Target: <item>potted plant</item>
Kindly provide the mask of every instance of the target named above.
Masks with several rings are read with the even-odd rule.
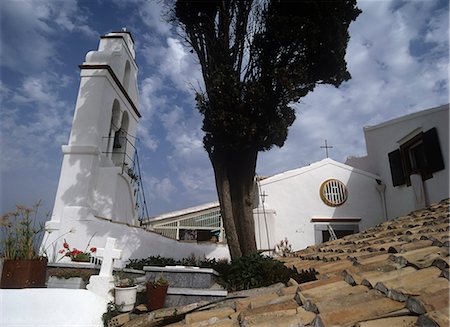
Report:
[[[155,278],[155,280],[146,282],[147,307],[150,312],[151,311],[163,308],[165,301],[169,284],[167,280],[161,274],[159,278]]]
[[[70,257],[71,260],[75,262],[90,262],[92,254],[96,253],[96,247],[91,247],[88,253],[88,250],[90,243],[95,235],[95,232],[90,239],[84,251],[79,250],[76,248],[70,249],[69,243],[64,238],[63,248],[58,252],[63,255],[60,259],[60,260],[65,257]]]
[[[43,222],[38,219],[38,211],[41,204],[39,201],[31,208],[19,205],[16,206],[16,210],[8,213],[0,217],[0,224],[2,235],[0,238],[0,246],[2,250],[2,256],[4,259],[3,270],[0,283],[1,288],[45,287],[46,271],[48,259],[39,253],[39,247],[41,239],[45,230]]]
[[[136,281],[134,278],[125,276],[125,275],[121,270],[115,274],[114,278],[114,282],[115,304],[117,305],[120,312],[124,312],[131,311],[134,307],[136,301],[137,289]]]
[[[47,288],[56,288],[79,289],[85,289],[90,277],[95,271],[91,269],[69,268],[53,268],[48,270],[48,275],[49,277],[47,283]]]

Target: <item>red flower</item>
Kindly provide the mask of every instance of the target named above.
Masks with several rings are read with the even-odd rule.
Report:
[[[97,248],[96,250],[96,247],[92,247],[91,249],[90,247],[90,250],[92,253],[96,252]]]
[[[65,252],[65,250],[63,249],[61,250],[59,250],[60,255],[61,254]]]
[[[65,241],[63,245],[64,248],[69,249],[69,244]]]

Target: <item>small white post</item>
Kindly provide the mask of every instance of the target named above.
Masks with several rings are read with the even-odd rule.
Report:
[[[113,270],[113,263],[115,259],[121,259],[122,251],[114,248],[116,240],[115,238],[107,238],[106,243],[104,248],[97,248],[97,257],[102,258],[102,263],[99,275],[90,277],[89,283],[86,288],[100,296],[105,298],[109,301],[113,300],[110,290],[111,291],[113,287],[113,278],[112,274]]]

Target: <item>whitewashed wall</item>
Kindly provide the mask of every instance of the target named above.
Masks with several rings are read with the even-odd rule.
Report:
[[[72,327],[76,326],[103,327],[101,316],[106,311],[107,301],[88,290],[58,289],[32,289],[16,289],[12,290],[0,289],[0,326],[17,327]]]
[[[229,252],[226,244],[206,243],[194,243],[180,242],[140,228],[96,217],[82,208],[66,208],[66,217],[78,217],[78,219],[64,219],[60,228],[59,233],[64,235],[71,248],[75,247],[82,250],[86,248],[90,238],[94,235],[89,247],[103,247],[107,237],[117,238],[116,247],[122,251],[122,259],[115,262],[116,267],[120,267],[126,264],[130,258],[139,259],[157,255],[179,259],[194,255],[199,258],[229,258]],[[62,248],[62,243],[63,239],[61,239],[56,248],[50,252],[55,253],[56,257],[49,257],[51,262],[59,259],[57,251]],[[74,233],[68,233],[71,229]]]
[[[361,218],[359,225],[360,231],[383,221],[383,207],[380,194],[376,189],[377,184],[376,179],[379,177],[329,159],[325,159],[308,166],[276,175],[261,181],[261,190],[266,194],[265,201],[265,208],[274,210],[273,221],[269,221],[273,229],[270,242],[273,247],[281,240],[287,237],[294,250],[299,250],[315,243],[314,223],[310,223],[312,218]],[[348,191],[348,199],[344,204],[338,207],[331,207],[324,204],[320,197],[320,187],[323,182],[334,177],[346,184]]]
[[[114,128],[119,128],[123,117],[128,116],[128,143],[126,149],[130,157],[124,160],[130,165],[134,151],[133,147],[140,113],[134,108],[138,106],[137,79],[137,68],[134,58],[134,47],[131,37],[128,33],[111,33],[101,38],[98,50],[89,52],[81,68],[81,79],[68,146],[62,145],[63,159],[58,187],[51,219],[45,227],[52,232],[45,236],[49,244],[54,244],[58,250],[61,246],[67,229],[67,222],[85,220],[89,217],[98,216],[129,224],[137,224],[137,216],[134,208],[135,200],[127,173],[122,171],[121,163],[115,166],[108,151],[113,151],[112,139],[108,142],[108,136],[112,135]],[[83,235],[78,235],[77,247],[82,247]],[[113,108],[118,110],[112,125]],[[129,75],[129,83],[124,83],[125,75]],[[47,251],[51,257],[55,254],[51,248]],[[124,93],[121,87],[126,89]]]
[[[433,203],[449,197],[449,107],[447,105],[430,109],[405,116],[371,127],[367,127],[364,129],[366,140],[368,158],[375,174],[379,175],[386,185],[386,197],[388,217],[392,218],[409,213],[415,209],[414,193],[411,186],[403,185],[394,187],[392,183],[391,173],[389,164],[388,153],[399,148],[399,141],[415,130],[420,129],[424,132],[434,127],[438,128],[437,129],[440,145],[445,165],[444,170],[433,173],[433,178],[429,179],[424,182],[424,186],[427,193],[429,202]]]

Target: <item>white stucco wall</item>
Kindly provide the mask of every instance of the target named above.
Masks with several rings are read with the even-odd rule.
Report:
[[[32,289],[16,289],[12,290],[0,289],[0,326],[15,327],[67,327],[102,327],[103,323],[101,319],[102,315],[106,310],[107,305],[107,301],[90,291],[81,289],[77,290],[69,289],[44,289],[34,288]]]
[[[275,227],[276,219],[276,212],[271,209],[266,209],[261,207],[254,209],[253,213],[255,222],[255,236],[258,250],[273,250],[273,245],[274,241],[278,241],[276,238],[274,233],[276,229]]]
[[[122,223],[114,222],[101,218],[96,217],[90,212],[88,208],[76,207],[66,207],[63,220],[59,226],[58,234],[65,237],[53,242],[44,238],[45,248],[50,246],[49,253],[54,253],[55,256],[50,256],[48,261],[52,262],[59,259],[57,251],[62,249],[62,244],[65,238],[70,246],[79,249],[84,250],[87,246],[90,239],[94,235],[89,247],[103,247],[107,237],[111,237],[116,238],[116,248],[122,250],[122,259],[115,261],[115,266],[118,267],[124,266],[130,258],[139,259],[158,255],[181,259],[189,256],[193,254],[197,257],[202,258],[229,258],[229,252],[226,244],[206,243],[194,243],[180,242],[160,235],[156,233]],[[71,229],[74,232],[68,233]]]
[[[328,218],[332,219],[347,218],[360,218],[359,231],[383,222],[383,208],[380,195],[376,188],[376,176],[337,162],[330,159],[325,159],[311,165],[270,177],[260,182],[262,192],[266,193],[265,202],[265,207],[275,211],[273,224],[274,228],[273,232],[272,247],[281,240],[287,237],[294,250],[299,250],[315,243],[314,223],[310,222],[312,218]],[[344,204],[338,207],[327,206],[320,198],[320,187],[323,182],[332,178],[337,179],[345,183],[348,190],[348,199]]]
[[[366,127],[364,130],[366,138],[367,151],[369,159],[374,167],[374,173],[378,174],[386,185],[386,197],[388,217],[392,218],[409,213],[415,209],[414,194],[411,186],[403,185],[394,187],[392,183],[391,173],[387,154],[399,148],[399,141],[412,132],[416,130],[420,130],[424,132],[434,127],[437,129],[440,145],[445,165],[445,169],[439,172],[433,173],[433,178],[429,179],[424,182],[424,186],[428,196],[429,203],[437,202],[445,198],[449,198],[449,107],[446,105],[404,116],[372,127]]]

